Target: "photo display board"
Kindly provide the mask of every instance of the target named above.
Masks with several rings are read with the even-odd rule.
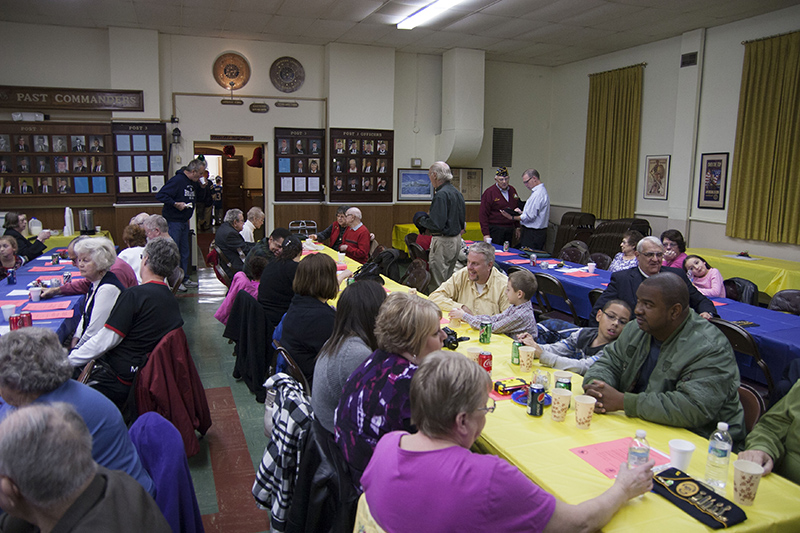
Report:
[[[394,169],[393,164],[393,144],[394,134],[393,130],[343,129],[332,128],[329,130],[330,140],[330,201],[347,203],[364,202],[392,202],[392,197]]]
[[[119,203],[132,203],[144,201],[155,201],[155,195],[163,186],[168,176],[166,132],[166,125],[161,123],[113,123],[112,128],[114,143],[114,161]]]
[[[323,201],[325,196],[324,186],[325,180],[325,129],[275,128],[275,200],[280,201],[289,201],[304,200]]]
[[[0,124],[0,201],[5,206],[11,206],[7,201],[22,195],[42,197],[81,195],[113,195],[115,191],[108,179],[112,157],[111,148],[111,128],[109,124],[92,124],[70,123],[53,124],[8,122]]]

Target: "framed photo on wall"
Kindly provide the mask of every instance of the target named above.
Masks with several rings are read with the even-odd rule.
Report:
[[[670,167],[670,155],[655,155],[651,156],[646,156],[646,160],[643,195],[644,199],[667,200],[668,196],[669,169]]]
[[[332,128],[329,130],[331,150],[330,157],[330,201],[347,203],[368,202],[391,202],[393,194],[392,176],[394,172],[393,161],[393,145],[394,131],[388,130],[348,129]]]
[[[725,205],[725,199],[729,153],[709,153],[707,154],[702,154],[700,176],[700,189],[698,197],[698,208],[711,209],[724,209]]]
[[[430,201],[433,196],[433,188],[428,175],[428,169],[422,169],[400,168],[398,171],[398,201],[418,201],[423,200]]]

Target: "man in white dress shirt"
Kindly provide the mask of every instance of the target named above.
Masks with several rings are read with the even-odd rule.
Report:
[[[502,212],[508,219],[521,221],[522,230],[519,247],[527,247],[536,250],[544,250],[549,220],[550,203],[547,191],[540,179],[538,171],[534,169],[528,169],[523,173],[522,178],[524,185],[531,191],[531,195],[525,204],[524,210],[516,209],[518,215],[512,216],[506,212]]]
[[[244,240],[251,243],[255,242],[254,237],[254,230],[261,228],[265,220],[265,215],[262,209],[253,206],[247,213],[247,220],[244,224],[242,230],[239,232]]]

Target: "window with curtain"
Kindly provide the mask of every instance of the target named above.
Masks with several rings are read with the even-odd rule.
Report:
[[[641,108],[644,64],[590,75],[590,83],[582,203],[582,211],[593,213],[597,218],[605,219],[629,218],[634,216],[635,206],[641,120]]]
[[[746,43],[741,86],[733,166],[731,176],[731,193],[727,219],[726,234],[731,237],[800,245],[800,31],[789,34]]]

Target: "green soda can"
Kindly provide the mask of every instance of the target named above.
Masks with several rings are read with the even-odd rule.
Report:
[[[490,322],[484,322],[480,324],[480,330],[479,343],[484,344],[489,344],[491,341],[491,337],[492,327]]]
[[[519,365],[520,363],[519,347],[523,345],[523,342],[515,341],[512,343],[511,362],[512,365]]]

